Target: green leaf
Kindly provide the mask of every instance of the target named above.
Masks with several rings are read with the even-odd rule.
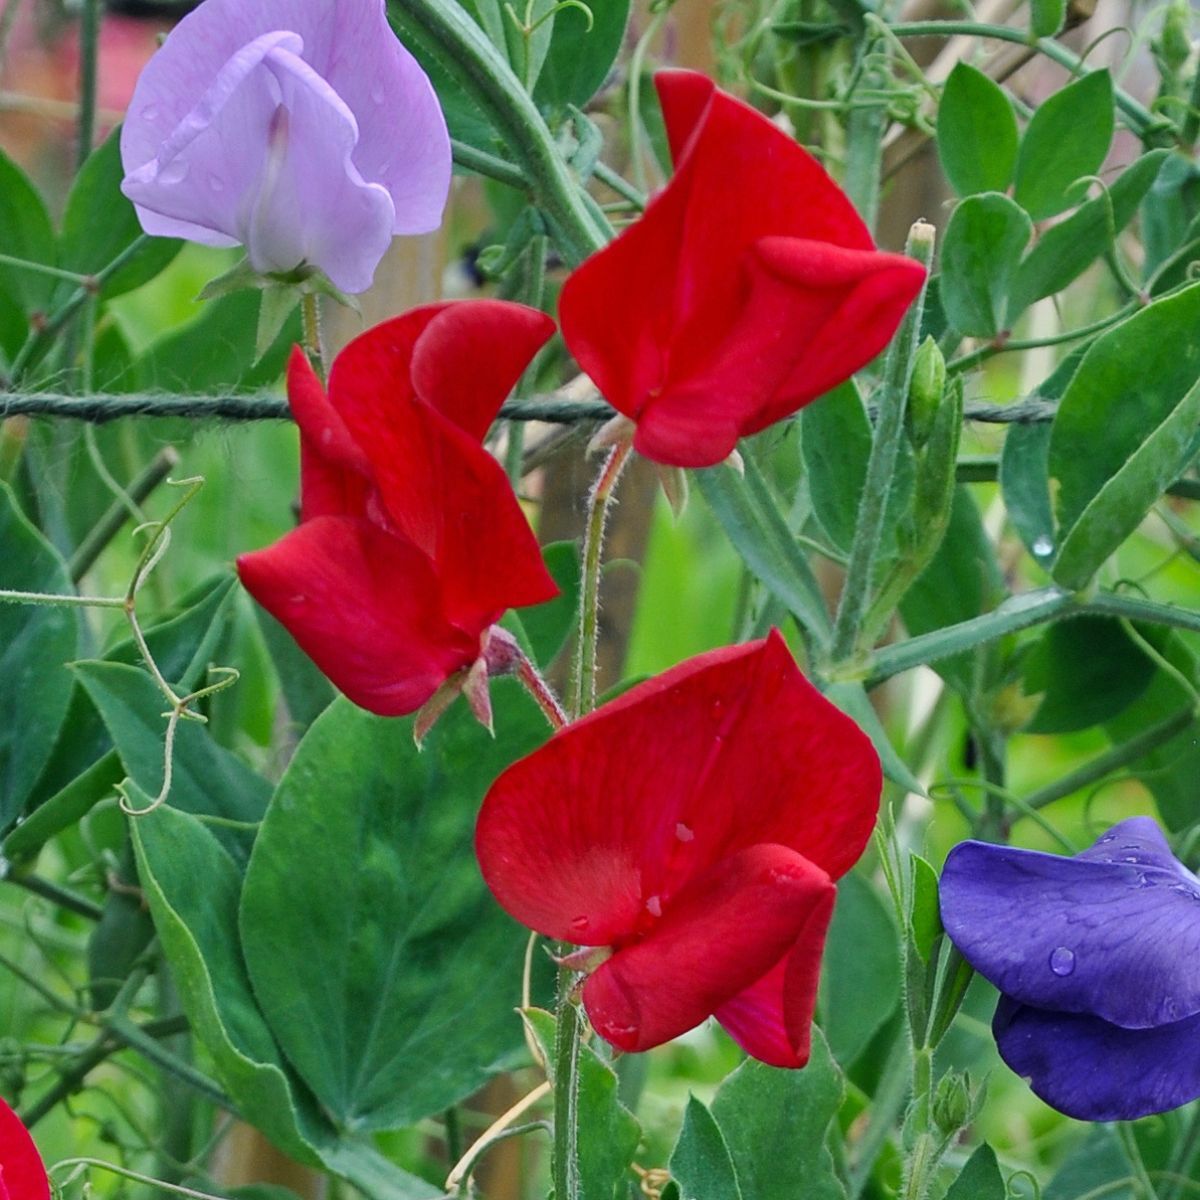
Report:
[[[604,83],[620,51],[629,19],[632,0],[587,0],[592,17],[590,30],[587,14],[577,8],[563,8],[554,16],[552,36],[533,97],[542,106],[563,114],[571,105],[582,109]]]
[[[580,1047],[578,1070],[578,1110],[582,1117],[579,1123],[577,1148],[579,1175],[578,1200],[615,1200],[624,1200],[626,1193],[624,1184],[640,1138],[640,1127],[636,1119],[619,1100],[617,1077],[609,1065],[600,1059],[592,1048],[585,1044]],[[544,1009],[532,1008],[523,1011],[522,1017],[544,1050],[550,1081],[554,1082],[555,1017]]]
[[[105,281],[99,296],[106,299],[128,292],[155,277],[179,252],[183,244],[179,239],[145,237],[133,205],[119,190],[124,171],[120,156],[118,128],[90,154],[73,182],[67,198],[60,241],[60,266],[82,274],[96,274],[141,238],[144,243],[131,259]],[[60,285],[63,298],[74,289],[69,285]]]
[[[33,786],[51,754],[68,709],[71,692],[71,675],[64,665],[76,655],[78,624],[75,609],[0,602],[0,830],[6,829],[20,813]],[[0,589],[73,595],[66,567],[58,553],[22,514],[10,489],[0,482]]]
[[[751,571],[812,635],[821,641],[828,637],[830,623],[819,586],[808,563],[756,463],[746,455],[744,476],[725,465],[692,472],[692,476],[730,540]]]
[[[895,1011],[900,993],[900,965],[897,934],[892,915],[870,883],[855,871],[839,880],[836,905],[828,933],[821,975],[821,1023],[831,1052],[842,1066],[851,1066]]]
[[[575,541],[561,541],[543,547],[542,552],[548,571],[560,590],[560,594],[552,600],[520,610],[519,616],[522,627],[529,641],[534,660],[540,666],[546,667],[560,652],[575,627],[578,611],[580,588],[580,562],[578,549]]]
[[[924,788],[892,744],[883,725],[862,684],[854,681],[839,681],[826,686],[824,695],[858,724],[868,734],[879,757],[885,776],[908,792],[922,796],[926,794]]]
[[[101,919],[93,928],[87,942],[87,961],[90,1001],[93,1010],[102,1011],[110,1006],[116,998],[122,985],[153,938],[153,924],[136,891],[136,871],[132,849],[127,838],[111,871],[113,876],[125,882],[130,891],[110,888],[104,902]]]
[[[960,485],[956,493],[946,536],[933,560],[905,595],[899,608],[909,635],[917,636],[968,620],[994,607],[1003,593],[1003,583],[992,546],[983,527],[978,509],[968,489]],[[976,654],[962,653],[939,659],[930,665],[963,695],[971,695],[976,685]]]
[[[974,67],[961,62],[956,65],[946,82],[938,109],[937,132],[938,153],[945,174],[959,197],[984,192],[1004,192],[1012,181],[1017,158],[1019,134],[1013,106],[1002,88]]]
[[[301,743],[269,806],[248,867],[241,921],[249,971],[264,1012],[289,1059],[338,1125],[363,1129],[397,1128],[457,1102],[494,1074],[523,1043],[513,1008],[518,1004],[525,935],[494,904],[479,877],[472,848],[473,819],[485,791],[504,766],[545,740],[544,719],[514,683],[495,684],[496,738],[489,737],[460,701],[441,719],[419,753],[412,742],[412,722],[378,718],[339,699],[317,720]],[[298,868],[306,881],[296,888]]]
[[[1066,1158],[1043,1192],[1043,1200],[1076,1200],[1100,1190],[1104,1200],[1133,1200],[1143,1192],[1131,1175],[1129,1165],[1115,1131],[1110,1126],[1092,1126],[1087,1135]],[[1129,1180],[1128,1187],[1113,1186],[1124,1180]]]
[[[909,917],[909,932],[913,945],[923,962],[928,963],[938,937],[943,930],[940,914],[938,877],[935,869],[926,859],[914,853],[909,853],[912,872],[912,890]]]
[[[1194,718],[1176,736],[1130,763],[1129,769],[1153,796],[1164,824],[1175,833],[1197,824],[1196,781],[1200,776],[1200,723]],[[1167,672],[1158,670],[1146,691],[1120,714],[1106,723],[1105,732],[1113,746],[1119,745],[1192,707],[1192,696]],[[1170,633],[1157,648],[1164,658],[1190,681],[1200,677],[1200,665],[1189,647],[1178,634]]]
[[[1051,426],[1046,422],[1013,425],[1007,432],[1000,460],[999,481],[1008,516],[1024,544],[1039,565],[1045,565],[1053,558],[1055,547],[1055,529],[1049,489],[1048,466]]]
[[[57,265],[54,231],[45,206],[37,190],[22,170],[4,152],[0,150],[0,242],[6,255],[52,266]],[[46,310],[56,286],[55,278],[41,273],[7,265],[0,265],[0,289],[20,305],[25,315]]]
[[[1065,22],[1067,9],[1067,0],[1030,0],[1031,32],[1035,38],[1054,37],[1062,28]]]
[[[872,432],[869,418],[854,381],[850,380],[800,411],[801,452],[814,514],[833,545],[845,553],[851,548],[872,442]],[[894,522],[887,521],[884,528],[893,528]]]
[[[1116,235],[1129,223],[1169,154],[1164,148],[1145,153],[1101,194],[1083,204],[1069,217],[1046,230],[1021,262],[1012,289],[1006,319],[1009,328],[1030,304],[1063,290],[1112,245]]]
[[[730,1152],[720,1128],[707,1107],[693,1096],[689,1096],[681,1130],[669,1162],[671,1174],[679,1186],[680,1200],[743,1200]]]
[[[191,1029],[211,1055],[221,1080],[246,1118],[297,1161],[324,1166],[347,1178],[377,1200],[428,1200],[442,1193],[389,1163],[370,1144],[339,1138],[289,1071],[255,1001],[240,947],[237,918],[242,879],[236,865],[210,832],[195,819],[166,806],[130,821],[141,881]],[[134,792],[134,802],[143,806],[149,799]]]
[[[303,733],[332,702],[337,694],[332,684],[296,642],[289,630],[265,609],[255,604],[253,611],[277,677],[290,728]]]
[[[985,193],[967,198],[956,207],[946,228],[941,256],[940,294],[949,323],[961,334],[991,338],[1002,332],[1004,317],[1022,254],[1029,241],[1033,223],[1020,207],[1007,197],[998,193]]]
[[[1157,667],[1130,638],[1119,621],[1110,618],[1085,616],[1051,625],[1042,635],[1023,664],[1023,691],[1030,696],[1042,695],[1041,703],[1025,731],[1044,734],[1074,732],[1112,719],[1146,691]]]
[[[76,675],[103,719],[129,777],[143,794],[156,797],[160,790],[164,774],[165,698],[145,670],[125,664],[89,661],[75,664]],[[261,819],[270,791],[268,782],[212,739],[206,728],[192,721],[178,722],[172,758],[173,770],[168,800],[171,806],[199,816],[211,816],[234,822],[251,824]],[[244,859],[252,837],[246,830],[219,826],[215,833],[227,850]]]
[[[1114,128],[1113,86],[1108,70],[1093,71],[1049,97],[1036,109],[1022,140],[1017,163],[1014,197],[1034,221],[1056,215],[1080,201],[1087,187],[1078,181],[1099,171],[1109,150]]]
[[[291,346],[302,340],[298,309],[286,323],[271,349],[259,359],[256,344],[259,298],[257,291],[240,291],[204,304],[197,318],[157,339],[135,363],[143,387],[187,394],[214,392],[226,389],[253,390],[276,380],[282,374]]]
[[[1200,415],[1200,345],[1194,336],[1200,317],[1199,285],[1158,301],[1101,336],[1092,345],[1067,388],[1054,421],[1049,454],[1049,473],[1058,482],[1057,509],[1061,545],[1051,573],[1065,588],[1080,589],[1135,528],[1184,465]]]
[[[776,1069],[754,1060],[747,1060],[722,1083],[712,1105],[712,1114],[729,1146],[743,1200],[845,1200],[845,1192],[836,1175],[825,1141],[842,1099],[843,1081],[819,1028],[813,1028],[811,1060],[802,1071]]]
[[[1008,1193],[1007,1185],[1000,1171],[995,1152],[985,1142],[976,1149],[947,1192],[944,1200],[1006,1200]]]

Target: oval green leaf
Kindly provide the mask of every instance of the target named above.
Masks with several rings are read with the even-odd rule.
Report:
[[[938,108],[937,145],[942,168],[956,193],[963,197],[982,192],[1004,192],[1012,182],[1017,158],[1019,135],[1015,113],[1004,90],[976,68],[960,61],[947,79]]]
[[[1025,212],[1006,196],[993,192],[969,197],[957,206],[948,224],[942,246],[940,284],[940,295],[950,325],[963,334],[993,339],[1001,331],[1010,293],[1022,255],[1030,239],[1032,224]]]

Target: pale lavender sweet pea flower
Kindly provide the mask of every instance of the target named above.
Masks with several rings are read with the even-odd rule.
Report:
[[[967,960],[1002,993],[992,1027],[1002,1059],[1015,1071],[1029,1079],[1033,1091],[1058,1111],[1089,1121],[1131,1119],[1174,1108],[1200,1096],[1200,879],[1175,859],[1154,821],[1138,816],[1119,823],[1082,854],[1068,857],[966,841],[950,852],[941,881],[941,906],[944,928]]]
[[[321,270],[341,291],[365,291],[393,235],[427,233],[440,225],[451,174],[450,144],[444,118],[428,77],[388,27],[384,0],[206,0],[174,29],[139,78],[122,132],[121,149],[126,176],[121,190],[133,201],[146,233],[190,239],[210,246],[244,245],[250,265],[261,274],[291,274],[303,265]]]

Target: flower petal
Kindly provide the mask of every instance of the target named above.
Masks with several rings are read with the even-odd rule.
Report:
[[[502,906],[518,920],[544,934],[585,945],[610,945],[633,935],[652,896],[668,907],[672,896],[722,858],[758,843],[788,845],[836,879],[858,858],[873,828],[881,783],[878,759],[866,736],[804,679],[777,631],[766,641],[708,652],[634,689],[557,733],[543,747],[503,772],[486,797],[477,827],[476,847],[484,877]]]
[[[49,1200],[51,1193],[45,1168],[31,1136],[16,1114],[4,1101],[0,1099],[0,1197],[9,1200]]]
[[[364,516],[372,486],[369,463],[358,444],[352,439],[341,418],[331,404],[303,349],[293,347],[288,366],[287,381],[289,406],[301,433],[301,519],[306,521],[318,516]]]
[[[962,842],[949,854],[941,883],[942,916],[949,935],[967,959],[1000,990],[1022,1004],[1074,1013],[1089,1013],[1120,1026],[1135,1029],[1168,1024],[1200,1012],[1200,882],[1174,859],[1156,825],[1149,818],[1133,818],[1116,826],[1085,854],[1072,858],[975,842]]]
[[[1178,1107],[1200,1096],[1200,1014],[1152,1029],[1125,1029],[1094,1016],[1049,1011],[1018,1004],[1002,995],[992,1024],[1000,1055],[1012,1070],[1029,1079],[1032,1090],[1050,1106],[1069,1116],[1088,1121],[1132,1120]]]
[[[478,634],[507,608],[539,603],[558,594],[502,466],[480,444],[476,432],[492,403],[497,408],[524,366],[515,347],[531,356],[546,334],[545,320],[531,309],[495,302],[462,302],[418,308],[357,338],[336,358],[330,377],[330,398],[349,432],[367,456],[392,524],[435,562],[450,620]],[[470,397],[461,371],[474,368],[478,394]],[[438,410],[449,408],[471,427],[470,433]],[[512,345],[501,353],[496,345],[506,326]]]
[[[479,300],[468,304],[444,304],[415,343],[410,373],[416,395],[478,440],[483,441],[500,408],[536,354],[555,332],[555,323],[549,316],[532,307],[494,300]]]
[[[300,36],[305,61],[340,95],[359,123],[360,139],[354,153],[354,163],[367,182],[381,184],[393,199],[395,234],[423,232],[438,226],[450,181],[450,147],[444,119],[426,74],[389,29],[383,0],[338,0],[336,7],[323,0],[206,0],[180,22],[142,72],[122,132],[122,156],[128,172],[150,161],[234,53],[266,32],[291,31]],[[165,232],[193,237],[187,230],[175,228]]]
[[[595,1031],[623,1051],[641,1051],[660,1044],[694,1027],[759,979],[788,952],[809,925],[822,913],[827,923],[835,891],[826,873],[792,850],[779,845],[757,845],[723,859],[681,891],[643,939],[621,950],[599,966],[583,987],[583,1002]]]
[[[303,524],[269,548],[239,557],[237,565],[242,582],[259,603],[287,627],[301,647],[340,690],[358,705],[384,716],[402,715],[418,709],[450,674],[474,661],[480,653],[478,631],[473,637],[446,622],[439,583],[429,559],[407,540],[385,533],[364,520],[323,515]]]
[[[714,1011],[716,1018],[745,1051],[756,1059],[778,1067],[799,1068],[807,1064],[811,1046],[811,1025],[816,1004],[820,969],[826,936],[834,905],[833,889],[813,907],[787,955],[759,980]]]
[[[637,222],[575,271],[563,289],[560,307],[564,338],[582,367],[616,408],[639,424],[634,446],[657,461],[682,466],[712,465],[727,456],[739,435],[758,430],[845,379],[886,344],[925,275],[920,265],[897,256],[878,254],[854,207],[813,158],[763,115],[691,72],[660,72],[656,78],[676,165],[675,176]],[[771,244],[762,260],[755,256],[764,239]]]

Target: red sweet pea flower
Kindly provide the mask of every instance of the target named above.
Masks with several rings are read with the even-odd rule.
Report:
[[[707,76],[668,70],[655,77],[677,171],[639,220],[575,271],[561,291],[560,320],[567,346],[607,399],[635,426],[634,448],[660,463],[685,467],[710,466],[729,456],[739,437],[762,430],[845,380],[884,349],[925,278],[924,268],[907,257],[878,252],[852,205],[813,158],[762,114],[717,89]]]
[[[284,624],[324,673],[355,703],[384,716],[418,710],[450,680],[450,692],[465,687],[481,719],[486,719],[486,654],[492,626],[508,608],[539,603],[557,594],[507,476],[480,443],[505,397],[553,328],[553,321],[535,310],[497,300],[429,305],[374,327],[348,345],[332,364],[327,395],[302,352],[294,350],[288,373],[289,402],[301,432],[301,524],[273,546],[238,558],[239,575],[250,593]]]
[[[51,1192],[45,1168],[31,1137],[13,1110],[0,1099],[0,1200],[49,1200]]]
[[[550,938],[611,950],[582,988],[583,1001],[596,1032],[624,1051],[640,1051],[667,1041],[714,1015],[751,1055],[775,1066],[798,1067],[806,1063],[821,952],[835,896],[834,883],[860,856],[873,828],[881,785],[880,763],[867,737],[804,679],[777,631],[764,641],[709,652],[647,682],[565,729],[499,777],[484,801],[475,837],[483,877],[503,907],[518,920]]]

